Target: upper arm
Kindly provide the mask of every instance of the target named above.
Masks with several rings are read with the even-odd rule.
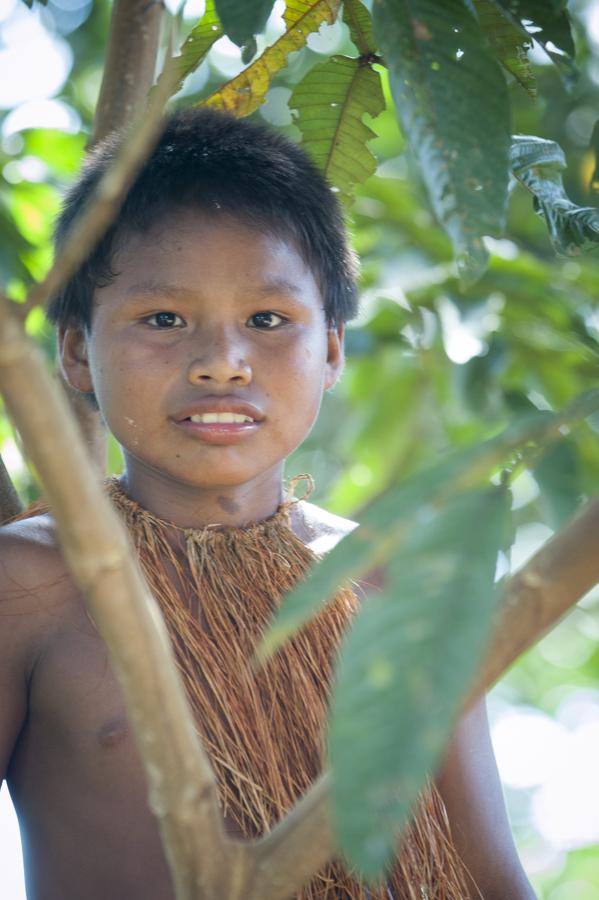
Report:
[[[449,744],[436,783],[446,805],[454,843],[485,900],[508,897],[512,900],[532,900],[535,895],[526,877],[515,848],[491,742],[485,700],[482,699],[461,717]],[[479,897],[473,888],[472,897]]]
[[[56,568],[47,547],[28,536],[30,529],[25,522],[0,528],[0,782],[4,779],[19,734],[26,720],[29,677],[41,646],[48,620],[46,614],[47,600],[52,591],[48,589]]]

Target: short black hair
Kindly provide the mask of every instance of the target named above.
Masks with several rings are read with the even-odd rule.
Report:
[[[91,328],[94,289],[109,284],[116,275],[112,265],[114,255],[130,232],[144,232],[166,213],[178,209],[195,209],[210,214],[220,210],[265,232],[284,236],[292,241],[312,271],[320,287],[328,326],[339,325],[357,314],[356,258],[351,250],[339,201],[327,181],[302,148],[264,123],[243,119],[204,106],[172,113],[156,147],[136,177],[112,226],[77,272],[47,306],[47,316],[55,324]],[[123,137],[116,132],[91,150],[78,180],[68,190],[55,228],[55,246],[59,251],[74,220],[90,198],[97,183],[112,162]]]

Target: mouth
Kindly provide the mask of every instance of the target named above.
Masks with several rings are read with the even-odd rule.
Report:
[[[194,438],[204,443],[223,445],[234,444],[255,433],[259,428],[263,419],[261,412],[246,404],[234,403],[235,409],[227,409],[224,402],[213,403],[216,408],[209,409],[211,404],[205,402],[201,404],[205,409],[194,409],[186,410],[180,415],[175,418],[176,424]]]

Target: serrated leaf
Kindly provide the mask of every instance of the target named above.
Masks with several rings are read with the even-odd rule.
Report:
[[[524,35],[534,38],[543,48],[556,65],[567,86],[571,89],[578,74],[575,65],[575,49],[569,16],[566,7],[565,0],[490,0],[514,26],[520,29]]]
[[[414,531],[388,571],[388,584],[383,595],[365,601],[343,645],[331,702],[328,748],[332,782],[332,806],[334,826],[340,850],[365,879],[381,877],[396,852],[399,831],[407,822],[415,800],[438,762],[463,697],[481,659],[496,603],[494,580],[497,555],[509,526],[509,493],[502,487],[464,493]]]
[[[261,33],[264,29],[274,4],[274,0],[214,0],[216,9],[225,34],[236,44],[241,47],[251,40],[255,35]]]
[[[159,82],[166,77],[173,80],[172,94],[177,93],[181,88],[186,78],[195,71],[206,56],[214,43],[223,36],[223,30],[215,9],[215,0],[206,0],[204,15],[191,31],[182,45],[178,55],[172,58],[160,77]]]
[[[520,84],[527,92],[532,99],[536,99],[537,93],[536,82],[527,53],[532,46],[532,37],[525,37],[520,29],[514,25],[510,18],[505,16],[499,8],[490,0],[476,0],[476,9],[482,29],[490,45],[495,56],[505,68]]]
[[[349,27],[351,39],[361,56],[367,56],[376,54],[376,42],[374,36],[372,20],[371,14],[360,0],[345,0],[343,11],[343,22]]]
[[[366,180],[376,169],[376,160],[368,149],[367,142],[377,136],[362,120],[365,112],[375,118],[386,107],[379,75],[369,63],[359,58],[335,56],[324,63],[314,67],[296,87],[289,100],[289,106],[298,110],[296,123],[302,134],[303,145],[330,182],[347,202],[351,198],[353,186]]]
[[[560,437],[555,423],[575,421],[599,409],[599,390],[580,397],[579,401],[558,418],[537,411],[523,417],[501,435],[491,440],[456,451],[435,465],[430,466],[398,485],[390,488],[370,503],[359,515],[360,525],[314,566],[308,575],[283,601],[256,651],[257,662],[263,662],[335,595],[340,585],[348,580],[361,578],[378,565],[385,564],[397,554],[408,536],[417,526],[418,517],[426,514],[427,510],[464,489],[480,485],[507,456],[532,441],[548,441]]]
[[[460,0],[383,0],[375,5],[373,17],[375,34],[389,70],[390,84],[402,130],[418,160],[436,215],[451,237],[463,277],[471,280],[482,273],[488,257],[481,238],[486,234],[501,235],[505,223],[507,196],[510,117],[506,82],[498,64],[488,52],[478,23]]]
[[[288,55],[304,46],[309,35],[318,30],[323,23],[332,24],[335,20],[342,0],[288,0],[284,18],[288,30],[273,44],[269,47],[253,63],[207,98],[202,101],[202,105],[208,105],[224,109],[240,117],[247,116],[256,110],[264,100],[273,76],[285,66]]]
[[[561,173],[567,167],[563,149],[557,143],[534,136],[514,135],[510,156],[513,175],[533,194],[535,209],[545,220],[554,249],[561,255],[578,255],[584,250],[593,249],[599,242],[599,210],[592,207],[579,207],[569,199],[565,191]]]

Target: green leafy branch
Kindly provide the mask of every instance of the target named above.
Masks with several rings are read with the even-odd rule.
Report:
[[[513,176],[533,194],[535,210],[545,219],[551,241],[557,253],[570,256],[579,254],[585,250],[594,249],[599,242],[599,210],[593,207],[580,207],[568,198],[563,185],[562,172],[567,168],[563,150],[557,143],[534,136],[514,135],[510,154]]]

